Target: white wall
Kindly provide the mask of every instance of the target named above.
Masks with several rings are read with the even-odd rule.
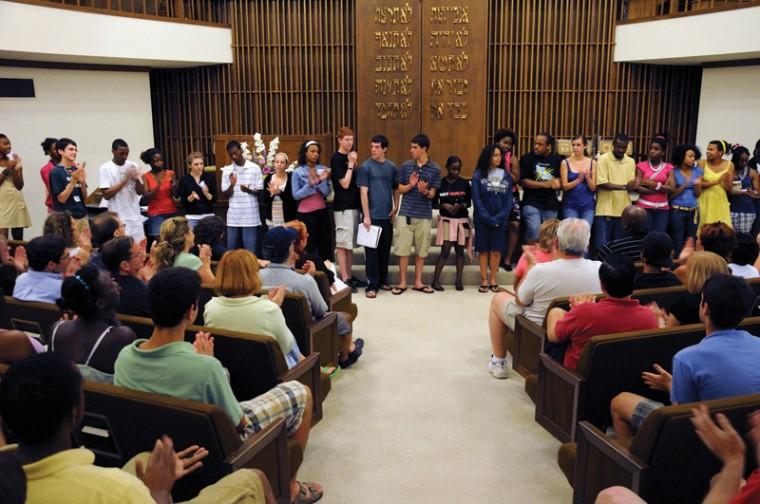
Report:
[[[0,18],[2,25],[0,32],[0,57],[7,59],[144,66],[185,66],[232,63],[231,28],[101,14],[4,1],[0,1]]]
[[[756,58],[760,57],[760,39],[757,35],[757,28],[760,21],[760,6],[643,22],[636,22],[616,26],[614,61],[619,62],[633,62],[671,64],[686,64]]]
[[[10,138],[14,151],[23,158],[25,185],[23,192],[32,217],[32,227],[25,232],[25,239],[40,235],[47,213],[44,203],[45,191],[38,170],[48,161],[39,145],[45,137],[69,137],[77,142],[79,151],[78,160],[87,162],[87,184],[92,190],[98,186],[98,167],[111,158],[111,142],[118,137],[124,138],[130,145],[130,159],[139,162],[139,152],[153,145],[153,131],[149,77],[148,72],[93,71],[0,67],[0,78],[34,78],[36,98],[0,98],[0,131]]]
[[[697,144],[704,149],[710,140],[720,139],[744,145],[752,152],[756,141],[760,138],[760,65],[754,66],[715,68],[705,68],[703,71],[697,129]]]

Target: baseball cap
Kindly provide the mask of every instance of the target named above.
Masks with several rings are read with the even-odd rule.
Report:
[[[295,242],[298,237],[298,231],[293,228],[281,226],[277,226],[268,230],[263,241],[263,249],[264,257],[271,260],[279,258],[287,258],[289,247]]]
[[[642,242],[642,246],[644,258],[644,262],[653,266],[673,268],[674,264],[671,257],[674,249],[671,237],[667,233],[656,231],[652,231],[645,236]]]

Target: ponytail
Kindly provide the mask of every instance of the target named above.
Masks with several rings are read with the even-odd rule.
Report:
[[[160,230],[160,240],[152,251],[151,256],[155,267],[157,271],[170,267],[172,267],[178,255],[182,252],[185,247],[187,234],[191,231],[187,218],[179,216],[168,219],[162,223]]]

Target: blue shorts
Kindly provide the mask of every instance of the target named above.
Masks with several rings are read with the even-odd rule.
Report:
[[[504,253],[506,250],[506,242],[508,226],[504,223],[498,227],[492,227],[482,223],[475,223],[474,250],[478,252],[499,252]]]

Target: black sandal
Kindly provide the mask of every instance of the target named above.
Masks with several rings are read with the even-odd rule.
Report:
[[[478,287],[478,292],[483,293],[487,293],[489,289],[489,287],[490,286],[481,284],[479,288]]]

